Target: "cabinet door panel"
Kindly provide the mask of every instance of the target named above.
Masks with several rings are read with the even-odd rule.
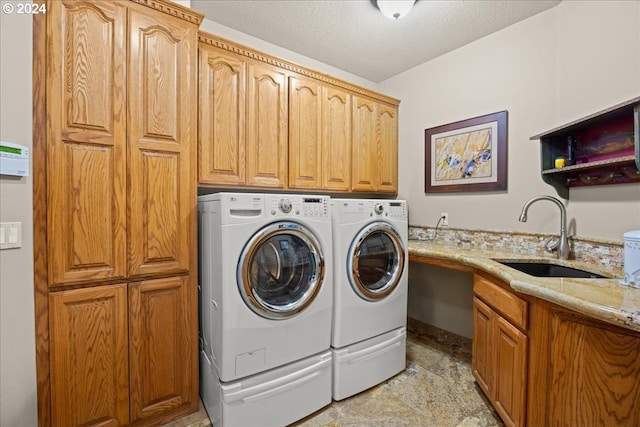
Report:
[[[128,150],[130,190],[128,211],[131,237],[129,241],[129,272],[131,276],[188,271],[190,260],[190,247],[193,236],[192,206],[195,202],[195,96],[196,80],[195,67],[190,66],[196,55],[196,29],[182,25],[180,20],[162,14],[156,15],[145,9],[143,13],[132,7],[129,20],[131,28],[129,44],[129,145]]]
[[[245,111],[246,65],[243,60],[233,55],[202,44],[200,48],[200,83],[199,92],[200,106],[199,129],[199,183],[240,185],[245,183]]]
[[[348,191],[351,185],[352,126],[352,98],[350,94],[338,89],[327,87],[324,92],[323,105],[322,155],[322,187],[327,190]]]
[[[289,77],[289,187],[294,188],[312,188],[317,189],[321,188],[321,175],[322,171],[321,152],[322,124],[322,87],[320,83],[314,80],[295,77]]]
[[[252,185],[277,188],[284,188],[287,184],[287,98],[286,74],[284,70],[256,62],[250,62],[248,68],[247,105],[247,148],[246,152],[247,160],[247,184]]]
[[[52,424],[59,426],[96,425],[105,426],[115,426],[129,424],[128,390],[127,297],[125,284],[57,292],[49,294],[51,380]]]
[[[394,193],[397,192],[398,163],[398,126],[397,109],[378,104],[376,130],[377,135],[379,154],[378,164],[380,165],[377,173],[379,180],[377,188],[378,191],[390,192]]]
[[[549,397],[550,409],[547,421],[549,425],[569,425],[636,426],[640,425],[640,380],[640,339],[636,334],[610,330],[601,325],[578,316],[562,311],[552,311],[551,320],[550,348]]]
[[[374,191],[376,188],[376,176],[379,172],[376,167],[376,163],[378,158],[378,150],[376,138],[376,106],[374,102],[360,98],[354,97],[353,131],[352,188],[355,191]]]
[[[175,411],[197,405],[197,344],[195,338],[197,334],[197,313],[195,287],[191,282],[191,277],[183,277],[152,280],[131,284],[129,288],[130,308],[130,402],[132,423],[170,411]]]
[[[493,340],[492,327],[493,323],[492,319],[494,315],[491,309],[476,297],[473,297],[473,328],[472,351],[472,372],[478,383],[485,393],[490,397],[491,391],[493,374],[492,365],[492,358]]]
[[[50,57],[47,70],[47,110],[51,117],[47,120],[48,132],[47,156],[48,232],[49,281],[51,285],[126,277],[126,172],[125,155],[126,139],[125,112],[126,90],[124,71],[120,64],[125,61],[124,31],[125,8],[112,2],[98,2],[87,4],[72,2],[52,2],[47,18],[52,29],[50,33],[51,49],[59,53]]]
[[[506,425],[517,426],[524,426],[524,420],[526,400],[527,337],[515,327],[501,317],[496,315],[496,324],[494,349],[495,359],[495,371],[493,396],[496,409],[504,421]]]

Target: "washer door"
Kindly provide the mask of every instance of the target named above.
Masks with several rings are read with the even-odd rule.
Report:
[[[371,301],[376,301],[384,298],[394,290],[400,281],[404,267],[405,250],[400,235],[390,224],[383,222],[375,222],[368,225],[359,232],[352,243],[347,261],[348,274],[353,288],[362,298]]]
[[[294,316],[310,305],[317,295],[323,282],[324,274],[324,258],[320,244],[311,231],[298,223],[290,222],[277,222],[263,228],[251,238],[244,248],[239,259],[237,274],[239,290],[247,306],[258,315],[271,319],[284,319]]]

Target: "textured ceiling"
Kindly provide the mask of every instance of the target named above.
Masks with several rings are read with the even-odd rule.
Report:
[[[418,0],[409,14],[397,21],[385,18],[370,0],[191,0],[191,7],[204,13],[207,19],[346,71],[376,83],[380,82],[422,63],[557,5],[561,1],[487,0],[443,1],[429,0]]]

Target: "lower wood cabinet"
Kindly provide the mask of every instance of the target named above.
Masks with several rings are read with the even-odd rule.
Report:
[[[129,360],[127,318],[127,284],[111,285],[49,293],[50,339],[51,416],[53,426],[67,426],[92,425],[111,426],[126,425],[129,421]]]
[[[197,309],[190,276],[176,277],[53,292],[49,294],[51,343],[50,354],[52,426],[90,425],[111,426],[128,425],[156,425],[184,413],[192,412],[198,408],[198,370],[195,338],[197,334]]]
[[[519,327],[526,325],[527,311],[527,303],[511,293],[503,286],[477,274],[474,278],[472,360],[473,374],[479,385],[486,394],[507,426],[522,426],[525,422],[527,367],[527,353],[528,337]]]
[[[532,426],[544,425],[563,426],[640,426],[640,333],[601,322],[547,302],[537,300],[532,313],[531,333],[536,338],[531,340],[531,361],[529,369],[529,380],[527,425]]]
[[[130,420],[132,424],[164,414],[198,407],[198,364],[195,338],[197,337],[197,295],[189,295],[196,286],[190,286],[190,276],[151,280],[129,284],[129,312]]]

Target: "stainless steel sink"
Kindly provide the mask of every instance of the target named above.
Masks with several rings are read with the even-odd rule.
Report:
[[[606,277],[598,274],[557,264],[538,262],[517,262],[494,260],[504,265],[535,277],[558,277],[581,278],[606,278]]]

